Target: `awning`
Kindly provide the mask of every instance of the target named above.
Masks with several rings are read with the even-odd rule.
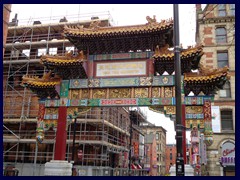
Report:
[[[137,167],[133,164],[131,164],[131,169],[137,169]]]

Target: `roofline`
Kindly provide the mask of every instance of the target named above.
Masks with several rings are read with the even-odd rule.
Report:
[[[142,128],[160,128],[166,132],[168,131],[161,126],[153,126],[155,125],[150,126],[146,125],[147,126],[139,126]]]
[[[63,25],[61,26],[68,25],[78,24],[89,23],[93,21],[94,20],[84,20],[80,21],[71,21],[67,22],[51,23],[42,24],[30,25],[24,25],[10,26],[9,25],[8,30],[20,29],[27,28],[36,28],[43,27],[56,26]],[[100,19],[100,21],[108,21],[110,22],[109,18],[102,18],[104,19]]]

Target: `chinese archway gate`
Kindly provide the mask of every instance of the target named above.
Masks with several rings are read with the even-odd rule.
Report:
[[[147,17],[147,23],[142,25],[111,27],[101,27],[101,20],[93,20],[89,27],[77,26],[64,28],[64,35],[78,50],[78,52],[67,52],[62,55],[45,55],[41,57],[41,62],[49,72],[40,77],[24,75],[22,85],[26,86],[39,96],[39,110],[37,134],[37,140],[40,144],[44,139],[44,131],[51,126],[57,130],[54,160],[65,160],[67,131],[66,130],[69,118],[82,112],[86,111],[91,107],[134,106],[147,106],[152,110],[163,113],[167,116],[174,117],[175,111],[175,94],[174,69],[174,52],[169,49],[173,46],[173,19],[158,21],[154,18]],[[212,137],[211,116],[211,103],[217,90],[222,88],[225,83],[228,79],[228,68],[216,69],[209,69],[203,66],[200,60],[203,54],[203,50],[201,44],[182,50],[180,54],[182,78],[182,99],[183,120],[186,128],[190,130],[195,127],[204,132],[206,145],[211,145],[213,141]],[[189,96],[190,91],[195,95]],[[192,70],[198,70],[198,72],[192,72]]]

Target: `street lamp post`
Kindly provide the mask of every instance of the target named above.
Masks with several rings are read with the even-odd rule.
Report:
[[[74,118],[74,123],[73,136],[73,140],[72,153],[72,160],[74,163],[74,159],[75,147],[75,141],[76,129],[76,125],[77,117]]]
[[[76,124],[77,118],[75,115],[74,120],[74,125],[73,134],[73,138],[72,153],[72,158],[71,158],[73,163],[72,170],[72,174],[74,177],[74,164],[75,164],[74,160],[75,146],[75,142],[76,128]]]
[[[174,4],[173,6],[174,22],[174,48],[175,68],[175,89],[176,109],[176,143],[177,149],[176,168],[176,176],[184,176],[184,166],[183,151],[182,146],[183,142],[182,127],[183,129],[182,120],[182,113],[181,94],[181,68],[180,53],[181,47],[180,49],[179,36],[179,19],[178,4]]]

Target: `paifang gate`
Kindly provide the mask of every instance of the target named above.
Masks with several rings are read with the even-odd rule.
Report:
[[[66,129],[69,119],[87,111],[92,107],[112,107],[121,106],[123,107],[148,106],[150,110],[164,113],[167,116],[174,118],[175,112],[174,52],[169,48],[173,47],[173,19],[157,22],[155,18],[147,17],[147,24],[131,26],[102,27],[100,19],[93,20],[90,26],[65,26],[63,35],[79,50],[75,52],[71,51],[61,55],[42,55],[41,62],[48,71],[41,77],[30,76],[28,75],[23,76],[22,85],[30,89],[39,96],[39,110],[37,134],[37,142],[42,143],[44,139],[44,131],[51,126],[57,130],[54,160],[64,160],[66,151]],[[211,116],[211,103],[214,99],[214,95],[218,89],[221,89],[229,77],[227,67],[219,69],[210,69],[204,66],[200,61],[203,54],[203,45],[196,45],[196,46],[181,50],[180,56],[182,77],[182,100],[183,120],[187,129],[197,128],[203,130],[205,137],[205,143],[210,146],[213,141],[212,137]],[[199,70],[195,73],[191,70]],[[192,91],[193,95],[189,96]]]

